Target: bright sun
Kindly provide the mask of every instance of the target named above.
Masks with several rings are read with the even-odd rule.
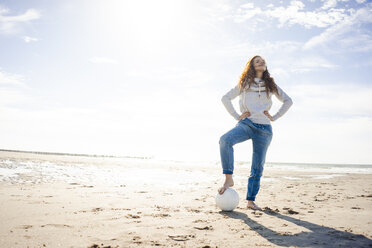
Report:
[[[149,0],[141,1],[121,1],[117,0],[107,2],[100,4],[98,12],[106,33],[110,33],[117,38],[119,38],[122,44],[130,47],[135,50],[138,49],[142,53],[151,54],[154,48],[163,52],[183,44],[187,44],[191,39],[195,39],[196,33],[194,29],[196,14],[193,10],[193,1],[181,1],[163,0],[153,1]]]

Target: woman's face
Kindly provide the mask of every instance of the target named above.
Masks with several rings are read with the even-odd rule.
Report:
[[[261,57],[256,57],[253,61],[253,65],[256,72],[264,72],[266,69],[266,64],[265,60]]]

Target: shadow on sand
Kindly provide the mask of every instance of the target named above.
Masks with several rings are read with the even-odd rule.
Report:
[[[266,210],[262,213],[279,218],[310,230],[310,232],[303,232],[291,235],[292,234],[282,234],[274,231],[268,228],[248,217],[247,214],[238,211],[228,212],[220,212],[220,214],[227,216],[231,218],[243,220],[246,225],[273,244],[285,247],[293,246],[300,247],[314,247],[318,248],[341,247],[372,247],[372,240],[362,235],[355,234],[348,232],[340,231],[332,228],[311,223],[307,221],[301,220],[269,210]]]

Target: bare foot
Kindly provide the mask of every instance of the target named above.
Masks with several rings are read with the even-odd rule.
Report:
[[[229,174],[225,174],[226,177],[225,182],[222,187],[218,189],[218,193],[221,194],[223,194],[227,188],[232,187],[234,185],[234,181],[233,180],[232,175]]]
[[[262,211],[262,209],[253,202],[255,201],[248,201],[247,209],[248,208],[249,209]]]

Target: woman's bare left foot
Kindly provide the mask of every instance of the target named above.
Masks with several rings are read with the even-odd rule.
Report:
[[[227,188],[234,186],[234,182],[232,176],[233,175],[226,175],[226,177],[224,185],[220,188],[218,189],[218,193],[221,194],[223,194],[225,192]]]
[[[247,209],[248,208],[249,209],[262,211],[262,209],[253,202],[255,201],[248,201]]]

